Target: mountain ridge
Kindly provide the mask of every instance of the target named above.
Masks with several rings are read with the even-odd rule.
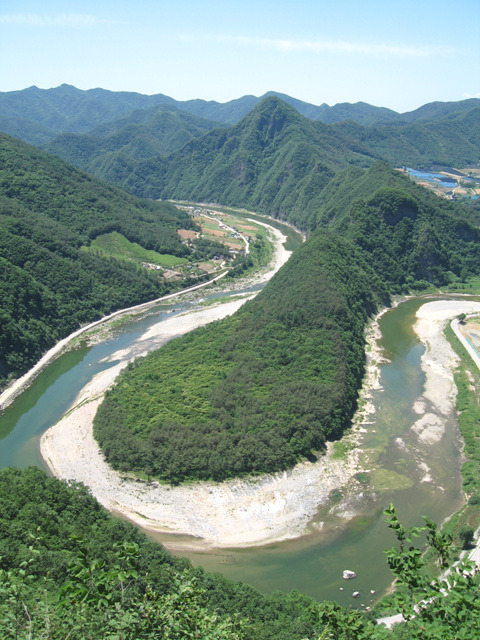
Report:
[[[81,90],[71,85],[63,84],[58,87],[47,89],[41,89],[35,86],[20,90],[0,93],[0,130],[15,136],[15,126],[11,121],[19,118],[28,123],[23,132],[23,140],[36,144],[44,144],[60,133],[86,133],[97,125],[116,120],[137,109],[145,109],[162,104],[167,104],[198,116],[228,124],[236,124],[257,104],[270,95],[276,95],[293,106],[304,116],[328,123],[350,120],[366,125],[407,121],[420,121],[437,114],[446,115],[452,112],[480,105],[480,99],[470,99],[465,101],[441,103],[430,103],[410,112],[402,114],[387,108],[369,105],[365,102],[314,105],[279,92],[269,91],[262,96],[247,95],[222,103],[212,100],[195,99],[180,101],[161,93],[153,95],[124,91],[111,91],[100,88]]]

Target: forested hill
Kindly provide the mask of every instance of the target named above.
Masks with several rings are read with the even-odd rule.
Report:
[[[364,324],[387,294],[380,280],[353,246],[328,233],[317,233],[300,247],[260,294],[232,317],[176,340],[132,366],[108,394],[95,419],[95,434],[109,462],[118,469],[141,471],[172,482],[193,478],[221,480],[246,473],[272,472],[293,466],[303,455],[309,457],[324,448],[326,440],[339,437],[351,420],[363,374],[364,352]]]
[[[395,166],[408,166],[421,167],[442,166],[459,168],[480,163],[480,106],[464,110],[458,107],[458,111],[448,113],[447,109],[438,109],[439,114],[447,113],[447,115],[430,120],[419,119],[406,123],[380,124],[368,127],[349,122],[332,125],[333,129],[339,132],[353,143],[357,142],[366,152]],[[426,109],[425,116],[430,112]]]
[[[212,129],[220,126],[220,123],[198,117],[180,110],[173,106],[164,104],[148,109],[139,109],[118,120],[100,125],[85,135],[65,133],[57,137],[44,147],[48,151],[102,179],[109,179],[110,174],[115,176],[121,166],[123,172],[132,171],[136,161],[160,155],[166,156],[182,147],[193,138],[200,137]]]
[[[96,319],[113,310],[157,297],[166,292],[165,286],[158,278],[130,263],[113,260],[82,250],[99,234],[116,231],[145,248],[183,256],[189,251],[181,242],[176,229],[192,227],[191,219],[171,205],[141,201],[120,189],[104,184],[57,158],[0,133],[0,387],[10,375],[17,376],[34,363],[47,348],[82,324]]]
[[[198,117],[231,125],[237,123],[267,96],[276,96],[292,106],[301,114],[309,119],[329,123],[349,120],[364,125],[373,125],[385,123],[414,122],[432,120],[475,108],[480,106],[480,99],[472,99],[455,102],[435,102],[427,104],[413,111],[401,114],[387,108],[373,106],[363,102],[315,105],[281,93],[270,91],[263,96],[246,95],[224,103],[199,99],[179,101],[163,94],[149,95],[123,91],[115,92],[99,88],[84,91],[70,85],[64,84],[55,88],[43,89],[33,86],[23,90],[0,93],[0,130],[37,145],[45,144],[61,133],[85,134],[103,123],[110,123],[126,116],[139,109],[146,110],[159,105],[165,105],[182,110]]]
[[[136,161],[111,155],[105,165],[101,159],[89,160],[91,169],[138,195],[151,198],[168,198],[216,202],[226,205],[252,208],[290,221],[306,231],[315,227],[311,224],[322,202],[322,191],[339,171],[349,166],[368,167],[378,158],[397,166],[442,164],[459,166],[480,161],[480,108],[474,109],[447,116],[434,122],[364,126],[351,122],[329,125],[308,120],[276,96],[267,97],[235,126],[213,131],[188,143],[167,158],[153,157]]]
[[[160,158],[139,162],[133,172],[123,180],[123,186],[144,197],[186,199],[198,201],[216,201],[226,205],[246,206],[281,217],[293,212],[308,212],[315,209],[317,196],[337,171],[351,164],[367,165],[372,161],[357,142],[353,144],[342,134],[321,123],[315,123],[300,115],[295,109],[276,97],[267,97],[239,123],[231,128],[213,131],[199,139],[194,140],[165,160]]]
[[[291,466],[302,457],[310,457],[323,447],[326,440],[339,437],[351,422],[363,373],[365,323],[380,302],[385,302],[389,296],[427,287],[431,283],[439,285],[480,273],[479,226],[465,208],[439,199],[383,163],[366,170],[351,168],[331,183],[317,222],[319,226],[259,295],[232,317],[168,344],[124,373],[118,385],[109,392],[95,419],[95,434],[109,462],[119,469],[141,471],[174,482],[190,478],[212,478],[218,480],[245,473],[271,472]]]

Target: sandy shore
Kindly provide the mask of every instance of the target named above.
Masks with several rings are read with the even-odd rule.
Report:
[[[127,349],[116,352],[108,360],[118,361],[114,367],[95,376],[80,393],[68,413],[41,438],[41,452],[52,472],[58,477],[82,482],[89,486],[94,496],[108,509],[122,514],[143,527],[155,531],[192,535],[192,546],[201,549],[213,547],[244,547],[301,536],[320,505],[327,500],[331,491],[343,487],[358,469],[358,453],[352,450],[343,460],[333,460],[327,455],[315,463],[305,462],[286,472],[253,479],[229,481],[221,484],[201,483],[177,487],[137,481],[123,477],[108,466],[92,434],[92,421],[106,389],[112,385],[116,376],[134,357],[141,355],[171,338],[234,312],[245,301],[241,299],[177,316],[160,323],[151,328]],[[277,240],[274,260],[270,270],[262,277],[268,279],[290,256],[281,243],[282,235],[275,230]]]
[[[420,417],[412,427],[420,442],[427,444],[435,442],[442,437],[445,431],[446,419],[454,409],[457,392],[453,377],[453,373],[458,361],[458,357],[444,336],[443,332],[446,324],[455,318],[461,313],[480,313],[480,302],[466,300],[447,300],[430,302],[421,306],[417,312],[417,320],[414,326],[415,332],[426,348],[421,360],[421,366],[426,375],[425,389],[423,395],[415,405],[415,410]]]
[[[108,509],[122,514],[143,527],[154,531],[192,536],[191,547],[202,549],[217,547],[246,547],[297,537],[303,534],[321,504],[327,502],[331,490],[344,488],[360,468],[361,451],[357,446],[340,460],[331,459],[330,451],[316,463],[303,462],[287,472],[269,475],[254,479],[228,481],[220,484],[200,483],[177,487],[142,482],[121,476],[107,465],[92,434],[92,421],[105,391],[114,381],[117,374],[130,360],[178,335],[234,312],[245,300],[236,300],[231,302],[180,315],[154,326],[129,348],[113,354],[110,359],[120,361],[112,368],[97,375],[80,393],[69,412],[41,438],[42,455],[55,476],[82,482],[89,486],[94,496]],[[455,395],[451,372],[457,358],[442,335],[444,324],[459,313],[480,310],[480,303],[465,301],[428,302],[419,309],[415,331],[428,348],[421,361],[426,374],[425,400],[430,401],[428,412],[420,399],[416,408],[419,418],[412,428],[420,440],[427,441],[441,437],[443,424],[439,418],[453,410]],[[346,437],[358,444],[374,409],[370,396],[371,390],[380,386],[378,367],[383,358],[378,342],[380,313],[367,331],[367,372],[361,396],[361,407],[354,421],[354,430]],[[279,243],[279,231],[273,273],[285,262],[289,255]]]

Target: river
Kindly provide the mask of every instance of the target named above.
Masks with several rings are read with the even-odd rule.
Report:
[[[410,426],[418,417],[413,407],[422,394],[425,377],[419,365],[424,349],[412,329],[417,309],[426,301],[414,298],[385,313],[380,320],[381,342],[387,361],[379,366],[382,388],[372,392],[372,401],[376,410],[363,439],[362,448],[368,451],[375,472],[360,473],[350,491],[335,493],[314,519],[308,534],[294,540],[255,548],[217,551],[206,553],[186,552],[193,562],[232,578],[245,581],[265,592],[295,588],[320,599],[334,599],[344,604],[369,605],[375,596],[385,590],[391,582],[383,550],[393,544],[393,537],[384,523],[383,509],[391,500],[397,507],[401,519],[408,524],[417,523],[422,513],[439,522],[462,505],[458,424],[452,414],[449,418],[445,437],[424,451],[399,448],[399,438],[408,444]],[[59,358],[37,377],[34,382],[0,417],[0,466],[45,466],[39,452],[39,437],[66,412],[79,392],[95,374],[115,364],[107,358],[137,340],[151,325],[199,305],[190,295],[189,300],[159,305],[121,326],[107,339],[90,347],[83,345]],[[355,570],[358,578],[348,583],[342,580],[343,569]],[[156,539],[167,544],[180,540],[178,536],[157,535]],[[227,295],[225,291],[201,296],[207,300]],[[362,592],[360,601],[352,601],[352,589]],[[422,482],[425,470],[422,464],[428,466],[430,481]]]

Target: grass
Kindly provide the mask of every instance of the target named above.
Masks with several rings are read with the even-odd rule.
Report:
[[[127,260],[139,263],[146,262],[164,267],[169,268],[187,263],[188,259],[166,254],[161,254],[154,251],[145,249],[136,243],[132,243],[122,235],[117,232],[105,234],[99,236],[93,240],[90,246],[83,249],[87,251],[100,253],[123,260]]]

